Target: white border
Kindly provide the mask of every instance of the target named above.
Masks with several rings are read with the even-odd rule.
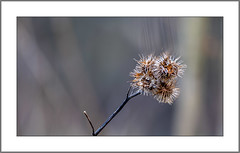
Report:
[[[2,151],[195,151],[238,151],[238,71],[238,2],[2,2]],[[16,134],[16,16],[223,16],[224,18],[224,129],[224,137],[17,137]]]

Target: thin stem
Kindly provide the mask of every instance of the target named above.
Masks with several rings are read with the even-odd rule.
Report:
[[[85,110],[84,112],[83,112],[87,119],[92,129],[92,135],[94,135],[94,131],[95,131],[90,119]]]
[[[94,134],[96,136],[100,133],[107,124],[118,114],[129,100],[134,97],[140,94],[140,92],[138,92],[134,94],[129,97],[127,97],[124,101],[117,109],[103,124],[102,126],[98,128]]]
[[[132,93],[129,97],[129,93],[131,89],[131,87],[130,87],[127,94],[126,99],[124,101],[116,110],[102,125],[103,126],[100,126],[94,133],[94,129],[91,122],[86,114],[84,113],[86,116],[91,126],[93,131],[92,135],[95,136],[97,136],[104,128],[115,116],[119,113],[129,100],[140,94],[141,94],[141,92],[137,92],[133,94]]]

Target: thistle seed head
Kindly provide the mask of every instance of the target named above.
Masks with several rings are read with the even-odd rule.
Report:
[[[138,88],[138,91],[145,95],[149,95],[155,87],[156,81],[155,83],[156,79],[155,76],[152,74],[154,73],[153,70],[155,68],[153,68],[156,63],[156,56],[155,58],[152,54],[148,56],[147,57],[141,56],[139,61],[136,60],[138,64],[137,65],[133,72],[130,73],[130,76],[134,77],[134,79],[132,82],[132,87],[137,88]]]
[[[177,62],[177,60],[181,57],[179,57],[175,59],[167,53],[163,53],[161,57],[160,55],[157,59],[156,57],[157,61],[156,64],[154,68],[154,72],[156,77],[158,77],[161,81],[168,82],[177,78],[178,77],[182,77],[183,74],[186,67],[186,65],[184,64],[180,64],[183,62],[181,61]]]
[[[140,60],[136,60],[137,64],[134,70],[130,74],[130,76],[134,78],[131,83],[131,86],[139,91],[144,95],[153,95],[155,99],[159,101],[160,102],[172,104],[175,99],[179,96],[180,92],[179,88],[175,88],[177,78],[182,76],[187,66],[184,64],[182,64],[182,61],[178,61],[180,57],[179,57],[175,59],[167,53],[163,53],[162,55],[157,57],[152,54],[146,57],[142,56],[140,56]]]
[[[159,85],[154,91],[153,89],[153,94],[154,98],[160,102],[171,104],[172,104],[175,99],[179,96],[180,92],[179,88],[177,88],[175,87],[176,81],[171,81],[167,83],[163,82],[159,83],[162,85]]]

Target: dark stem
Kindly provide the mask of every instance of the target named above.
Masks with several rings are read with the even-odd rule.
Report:
[[[117,109],[103,124],[102,126],[98,128],[94,134],[94,136],[97,136],[109,122],[118,114],[130,99],[140,94],[140,92],[138,92],[134,94],[129,97],[126,97],[126,99],[124,101]]]
[[[84,112],[83,112],[87,119],[92,129],[92,135],[94,135],[94,128],[89,117],[86,112],[85,110]]]
[[[86,116],[91,126],[93,131],[92,135],[95,136],[97,136],[104,128],[115,116],[119,113],[129,100],[140,94],[141,94],[141,92],[137,92],[133,94],[132,93],[129,97],[129,93],[131,89],[131,87],[130,87],[127,94],[126,99],[124,101],[116,110],[102,125],[103,126],[100,126],[94,133],[94,129],[91,122],[89,118],[86,114],[86,112],[84,113]]]

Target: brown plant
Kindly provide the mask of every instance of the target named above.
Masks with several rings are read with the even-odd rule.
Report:
[[[131,85],[133,88],[137,88],[137,91],[141,92],[141,94],[146,95],[153,95],[155,99],[156,99],[160,102],[172,104],[175,99],[179,96],[180,92],[179,88],[175,88],[176,82],[178,77],[182,77],[184,71],[187,66],[185,64],[181,64],[182,62],[183,61],[178,61],[180,57],[179,57],[175,59],[167,53],[163,53],[162,55],[157,57],[152,54],[146,57],[142,56],[140,56],[140,60],[136,60],[137,64],[134,70],[130,74],[130,76],[134,78],[132,81]]]

